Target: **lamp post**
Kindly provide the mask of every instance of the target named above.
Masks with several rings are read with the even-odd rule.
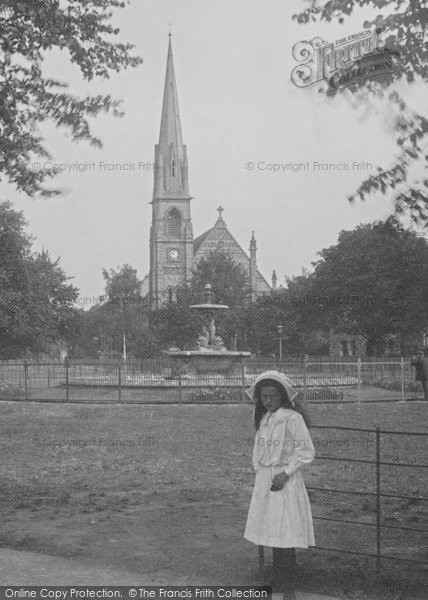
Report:
[[[92,339],[94,348],[99,359],[99,338],[97,337],[93,337]]]
[[[125,366],[126,364],[127,357],[126,342],[125,319],[124,312],[124,295],[125,294],[121,293],[119,294],[121,310],[122,330],[122,357],[124,364]]]
[[[283,351],[282,344],[284,338],[283,337],[283,333],[284,327],[282,324],[278,324],[280,325],[277,325],[277,329],[279,337],[278,339],[279,341],[279,358],[281,362],[282,360]]]

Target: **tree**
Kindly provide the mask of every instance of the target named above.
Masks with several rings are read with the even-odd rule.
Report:
[[[313,294],[314,279],[313,273],[286,279],[287,286],[263,295],[258,298],[256,302],[248,307],[246,313],[245,331],[247,331],[248,348],[252,351],[264,354],[278,354],[279,346],[278,335],[278,325],[283,325],[283,354],[299,355],[306,354],[325,354],[328,350],[328,327],[325,314],[321,314],[316,305],[309,300]]]
[[[287,301],[284,289],[281,289],[259,296],[254,303],[246,307],[244,321],[242,329],[243,330],[246,342],[245,348],[256,353],[261,353],[264,355],[277,354],[278,348],[278,341],[275,339],[278,337],[277,326],[280,324],[290,323],[285,317]]]
[[[43,184],[46,178],[55,176],[55,170],[47,168],[32,170],[29,164],[36,159],[50,159],[38,126],[44,121],[49,120],[57,126],[67,130],[73,141],[85,140],[95,146],[101,146],[101,141],[92,135],[87,117],[94,117],[102,111],[111,111],[114,116],[120,116],[120,103],[108,95],[80,98],[66,92],[67,84],[45,77],[42,68],[46,53],[53,50],[67,52],[71,62],[78,66],[84,79],[90,81],[95,77],[108,78],[110,73],[141,65],[142,59],[130,53],[134,46],[111,41],[120,31],[111,24],[114,9],[125,7],[125,2],[120,0],[15,0],[3,0],[0,15],[0,175],[30,196],[59,194],[59,190],[47,189]]]
[[[98,352],[109,354],[124,354],[125,347],[127,354],[136,356],[147,333],[148,326],[146,312],[146,303],[141,294],[141,283],[137,277],[137,272],[129,263],[111,270],[102,269],[105,282],[105,296],[100,297],[100,304],[91,308],[84,316],[85,326],[80,337],[79,344],[86,354],[92,355]]]
[[[39,350],[44,350],[48,341],[72,340],[76,334],[79,324],[79,316],[74,304],[78,296],[78,290],[72,284],[68,283],[69,279],[59,264],[59,258],[53,261],[45,249],[41,252],[33,254],[28,264],[28,271],[31,284],[30,294],[23,300],[26,307],[27,318],[31,324],[32,347]]]
[[[428,83],[428,45],[426,41],[426,26],[428,19],[428,7],[418,0],[349,0],[345,2],[338,0],[306,0],[307,8],[292,17],[300,23],[305,24],[311,21],[336,21],[341,24],[360,7],[370,6],[375,10],[386,9],[386,16],[380,13],[373,19],[362,24],[365,29],[371,27],[382,28],[387,34],[384,39],[385,47],[398,53],[400,57],[389,79],[381,85],[371,80],[358,80],[349,88],[356,98],[355,107],[381,105],[380,110],[393,122],[392,129],[395,133],[398,152],[393,167],[378,167],[377,174],[368,177],[348,199],[353,202],[358,198],[364,201],[372,192],[391,193],[394,203],[394,214],[392,218],[396,223],[405,214],[409,215],[413,222],[426,227],[428,220],[428,178],[412,175],[412,168],[423,160],[427,160],[428,119],[409,108],[403,98],[390,87],[396,81]]]
[[[78,319],[77,312],[73,305],[79,291],[68,282],[69,278],[65,274],[59,264],[59,259],[53,262],[47,252],[31,253],[31,238],[25,231],[26,223],[22,213],[13,209],[11,202],[0,202],[0,335],[3,356],[7,358],[22,355],[27,349],[36,352],[46,351],[48,342],[71,337],[75,331]]]
[[[249,292],[249,284],[247,272],[243,266],[235,261],[232,256],[227,253],[216,251],[209,254],[206,258],[202,257],[192,271],[192,275],[190,285],[190,296],[194,302],[200,303],[203,299],[203,294],[205,286],[209,283],[211,286],[217,303],[225,304],[231,307],[242,305],[248,302]]]
[[[139,302],[141,298],[141,283],[137,277],[137,272],[130,264],[126,264],[121,267],[117,267],[117,269],[103,270],[103,275],[105,282],[105,291],[109,302],[120,302],[121,299],[125,299],[125,303],[135,302]]]
[[[158,353],[173,346],[182,349],[191,349],[193,346],[201,325],[198,320],[194,312],[190,310],[188,305],[173,302],[158,309],[150,314],[150,328],[152,333],[152,337],[156,340]]]
[[[284,329],[287,334],[287,343],[291,352],[301,354],[328,354],[329,325],[326,315],[320,310],[318,304],[312,301],[315,293],[316,280],[313,273],[304,273],[304,274],[287,279],[287,286],[285,292],[287,300],[287,308]]]
[[[383,337],[391,333],[399,335],[403,351],[407,341],[419,333],[428,321],[428,243],[417,235],[389,222],[359,225],[354,231],[341,231],[337,244],[318,253],[322,258],[316,263],[313,277],[314,303],[319,311],[324,313],[324,322],[336,330],[364,334],[372,351],[382,352]]]
[[[10,202],[1,202],[0,207],[0,335],[4,349],[9,348],[9,352],[17,352],[21,350],[20,342],[28,333],[25,312],[22,301],[28,294],[30,287],[28,268],[28,262],[30,258],[31,240],[24,230],[25,222],[22,212],[14,211]]]
[[[339,235],[338,243],[319,252],[320,259],[314,264],[314,272],[287,279],[287,286],[260,297],[246,309],[244,328],[247,332],[248,349],[266,354],[278,353],[278,325],[283,324],[283,349],[286,354],[323,354],[327,352],[330,332],[360,334],[366,336],[369,353],[383,354],[386,338],[392,334],[400,339],[402,351],[409,350],[428,322],[428,246],[426,240],[396,224],[388,221],[358,226],[354,231],[342,231]]]

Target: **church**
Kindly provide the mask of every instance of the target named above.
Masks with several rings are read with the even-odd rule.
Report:
[[[229,254],[238,263],[244,266],[248,274],[252,302],[258,295],[270,291],[271,287],[257,268],[257,249],[256,240],[253,232],[250,241],[248,255],[230,233],[222,214],[224,210],[220,205],[218,209],[218,218],[211,229],[194,238],[191,214],[191,199],[189,188],[187,149],[183,143],[174,68],[171,36],[170,32],[169,39],[159,141],[155,146],[154,169],[154,185],[152,202],[152,219],[150,231],[150,271],[142,283],[142,293],[148,295],[149,308],[153,310],[174,299],[175,289],[190,279],[192,270],[201,258],[209,256],[211,252],[221,251]],[[275,274],[272,283],[275,288]]]

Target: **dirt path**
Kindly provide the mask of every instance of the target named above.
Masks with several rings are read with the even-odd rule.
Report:
[[[6,548],[0,548],[0,585],[22,586],[37,585],[51,586],[58,585],[70,585],[77,586],[98,585],[125,586],[136,585],[167,585],[168,576],[162,577],[157,572],[157,577],[146,574],[93,567],[88,567],[86,563],[77,560],[61,558],[39,553],[13,550]],[[334,598],[305,592],[298,592],[296,600],[340,600]],[[189,585],[189,577],[174,578],[174,585]]]

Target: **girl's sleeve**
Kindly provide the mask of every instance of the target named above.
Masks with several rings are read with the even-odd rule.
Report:
[[[292,436],[292,439],[294,451],[288,460],[288,464],[284,470],[287,475],[291,475],[300,469],[303,465],[311,463],[315,457],[315,449],[308,430],[301,414],[296,412],[292,419],[288,420],[287,427]]]

